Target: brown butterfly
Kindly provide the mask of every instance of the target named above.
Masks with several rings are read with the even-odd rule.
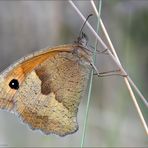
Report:
[[[53,133],[62,136],[75,132],[78,128],[77,119],[78,105],[79,107],[80,100],[86,88],[87,83],[89,74],[92,67],[96,69],[93,63],[92,56],[92,52],[86,48],[87,39],[86,41],[86,36],[83,32],[82,34],[74,44],[60,46],[52,48],[47,48],[38,52],[36,52],[26,57],[24,57],[0,74],[0,108],[3,109],[8,110],[12,112],[17,113],[19,117],[33,129],[39,129],[46,134]]]
[[[17,113],[19,117],[33,129],[40,129],[43,133],[48,134],[53,133],[62,136],[76,132],[78,130],[77,117],[78,108],[79,104],[87,85],[88,81],[89,74],[92,68],[97,72],[97,75],[101,76],[97,69],[93,63],[92,55],[92,51],[87,47],[87,37],[82,31],[83,28],[86,22],[91,15],[89,15],[86,20],[81,29],[79,36],[77,40],[74,44],[64,45],[52,48],[47,48],[34,53],[21,59],[0,74],[0,109],[8,110],[13,113]]]

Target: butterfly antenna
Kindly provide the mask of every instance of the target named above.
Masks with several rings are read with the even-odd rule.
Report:
[[[79,36],[80,38],[80,36],[85,25],[88,20],[93,14],[92,14],[88,15],[88,16],[85,21],[80,30],[78,38]]]

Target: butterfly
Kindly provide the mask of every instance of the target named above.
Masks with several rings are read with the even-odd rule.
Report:
[[[47,134],[53,133],[62,136],[76,132],[78,129],[77,116],[78,108],[81,99],[84,94],[87,85],[90,72],[92,67],[96,69],[93,63],[92,54],[91,50],[86,47],[87,41],[86,35],[82,31],[82,33],[78,39],[74,44],[63,45],[51,48],[46,48],[30,55],[22,58],[5,70],[0,74],[0,109],[4,109],[16,114],[21,118],[23,122],[28,124],[31,129],[38,129]]]

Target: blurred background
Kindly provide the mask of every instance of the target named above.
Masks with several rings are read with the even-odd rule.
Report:
[[[14,62],[23,56],[27,55],[34,51],[50,46],[52,47],[58,45],[72,43],[76,40],[83,22],[68,2],[69,1],[0,1],[0,71],[2,71]],[[148,147],[148,140],[145,132],[134,105],[124,82],[122,78],[118,76],[114,76],[105,78],[99,78],[94,75],[90,106],[88,118],[86,136],[84,146],[93,147],[122,147]],[[117,52],[124,67],[135,83],[146,97],[148,95],[147,86],[148,88],[148,4],[148,0],[103,0],[101,16]],[[31,131],[26,124],[22,124],[16,116],[5,111],[0,110],[0,147],[8,146],[11,147],[37,147],[60,147],[79,147],[81,142],[82,132],[84,122],[87,99],[87,90],[83,99],[79,107],[78,117],[79,129],[76,133],[65,137],[61,137],[54,135],[44,135],[39,131]],[[97,56],[97,60],[96,65],[100,71],[107,71],[116,68],[107,55],[102,55],[102,54]],[[89,1],[74,1],[86,18],[90,13],[94,13]],[[86,26],[84,30],[88,37],[90,46],[95,46],[95,38]],[[146,121],[148,122],[148,111],[139,98],[137,97]],[[96,30],[97,23],[97,19],[95,15],[88,20]],[[106,42],[101,29],[99,32],[104,41]],[[102,50],[100,43],[97,47]],[[95,1],[96,5],[98,5],[99,1]]]

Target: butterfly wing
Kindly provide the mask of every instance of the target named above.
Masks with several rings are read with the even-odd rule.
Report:
[[[15,94],[17,90],[9,88],[9,84],[12,79],[16,79],[18,80],[20,85],[24,80],[25,79],[27,74],[29,73],[37,66],[47,59],[51,57],[61,51],[70,51],[72,46],[73,45],[62,45],[64,46],[60,46],[53,48],[46,48],[38,52],[36,52],[26,57],[24,57],[19,60],[14,64],[12,65],[0,74],[0,108],[8,110],[12,110],[14,107],[14,103],[15,105],[14,98],[13,100]]]
[[[7,74],[7,78],[4,80],[8,82],[14,78],[19,80],[20,86],[18,90],[7,91],[11,99],[8,99],[7,106],[17,112],[23,121],[29,124],[32,129],[39,129],[47,134],[52,133],[62,136],[75,132],[78,128],[77,119],[76,117],[80,100],[86,87],[87,82],[90,69],[83,58],[79,59],[78,57],[73,55],[72,51],[73,47],[68,45],[61,48],[61,49],[51,51],[44,54],[40,54],[23,62],[17,66],[10,72]],[[3,100],[6,100],[4,96],[2,96]],[[10,100],[13,103],[10,106]]]

